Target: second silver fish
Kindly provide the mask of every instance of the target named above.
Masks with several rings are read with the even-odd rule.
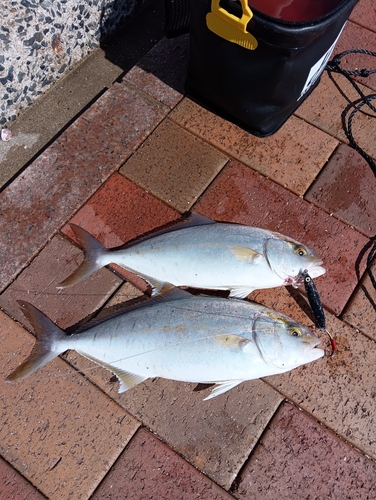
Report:
[[[177,286],[186,286],[204,289],[229,290],[231,297],[244,298],[254,290],[289,285],[298,286],[302,283],[301,271],[306,270],[313,279],[325,273],[321,259],[311,250],[302,244],[281,234],[260,228],[228,223],[221,223],[195,214],[186,223],[174,225],[171,229],[111,250],[107,249],[85,230],[73,224],[71,226],[85,252],[85,259],[79,268],[58,286],[64,288],[75,284],[86,278],[102,267],[114,263],[144,278],[152,284],[154,293],[159,291],[147,277],[153,278],[162,282],[169,282]]]

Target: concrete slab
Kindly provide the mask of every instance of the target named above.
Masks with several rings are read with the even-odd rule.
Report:
[[[74,66],[57,82],[31,106],[22,111],[16,120],[8,124],[13,134],[12,140],[8,142],[0,142],[0,188],[5,185],[34,158],[36,154],[40,151],[54,139],[89,105],[94,101],[122,75],[132,67],[163,35],[163,10],[161,2],[155,1],[149,3],[148,9],[143,11],[130,20],[116,37],[108,41],[104,47],[93,50],[88,56]]]

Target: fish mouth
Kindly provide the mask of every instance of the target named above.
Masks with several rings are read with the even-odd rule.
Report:
[[[284,285],[291,285],[295,288],[300,287],[304,282],[304,277],[301,269],[296,276],[288,276],[284,281]],[[325,274],[326,270],[321,264],[324,262],[320,261],[318,263],[312,266],[307,266],[306,272],[308,272],[311,278],[316,278],[324,274]]]
[[[307,333],[301,339],[303,343],[307,345],[307,349],[314,349],[322,342],[321,339],[312,333]]]
[[[324,274],[325,274],[326,270],[323,266],[323,261],[317,261],[319,262],[315,262],[311,267],[310,265],[308,271],[311,278],[316,278]]]
[[[311,341],[311,345],[312,349],[315,349],[321,342],[322,341],[318,338],[314,339],[316,340]]]
[[[322,342],[318,337],[314,336],[314,338],[311,337],[310,339],[306,341],[307,347],[306,351],[311,355],[311,358],[313,355],[313,360],[319,359],[325,355],[325,350],[322,349],[318,347]]]
[[[322,349],[315,346],[315,347],[312,348],[310,352],[314,355],[313,360],[319,359],[325,355],[325,350]]]
[[[311,337],[310,339],[304,342],[306,346],[304,350],[306,356],[312,361],[316,360],[324,356],[325,355],[325,351],[317,345],[321,344],[321,340],[317,338],[312,339]]]

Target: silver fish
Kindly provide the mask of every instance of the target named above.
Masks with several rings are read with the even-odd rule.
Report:
[[[168,282],[178,286],[185,286],[202,289],[228,290],[231,297],[244,298],[255,289],[270,288],[285,285],[299,286],[302,282],[301,271],[306,269],[312,277],[317,277],[325,273],[321,260],[308,248],[294,240],[272,231],[237,224],[217,222],[194,213],[185,223],[177,224],[168,230],[110,250],[107,249],[85,230],[74,224],[70,225],[84,250],[85,257],[80,267],[57,287],[64,288],[77,283],[86,278],[102,267],[112,263],[117,264],[148,281],[147,277],[150,276],[162,282]],[[160,291],[154,287],[153,295]]]
[[[82,332],[68,335],[31,304],[19,301],[22,310],[33,326],[37,340],[30,355],[6,380],[13,381],[28,376],[68,349],[73,349],[82,355],[114,373],[120,381],[119,393],[129,389],[151,377],[160,377],[179,381],[218,384],[206,399],[217,396],[245,381],[285,372],[322,357],[325,352],[317,347],[319,340],[310,330],[287,317],[259,304],[222,298],[192,295],[187,292],[170,286],[160,295],[97,324]]]

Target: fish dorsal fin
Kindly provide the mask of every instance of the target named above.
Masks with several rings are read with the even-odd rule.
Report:
[[[204,400],[205,401],[209,400],[215,397],[228,391],[243,382],[243,380],[231,380],[229,381],[224,381],[217,384],[211,392]]]
[[[232,253],[233,253],[235,257],[242,261],[250,263],[254,263],[257,260],[263,258],[263,255],[253,249],[242,246],[231,246],[230,249]]]
[[[197,213],[198,212],[191,212],[187,220],[186,224],[188,224],[188,227],[198,226],[203,225],[214,224],[217,222],[210,218]]]
[[[182,219],[169,223],[165,226],[158,230],[152,230],[118,247],[113,248],[110,250],[122,250],[130,248],[135,245],[152,238],[183,229],[204,225],[216,224],[216,221],[204,216],[194,212],[185,215],[183,215]]]
[[[148,378],[139,375],[134,374],[113,366],[110,364],[100,360],[81,351],[76,351],[85,357],[113,373],[119,379],[120,383],[118,393],[121,393],[134,387]]]
[[[99,316],[95,317],[84,324],[75,329],[73,333],[76,334],[81,333],[110,319],[129,312],[146,308],[158,303],[181,300],[194,296],[188,292],[178,288],[170,284],[171,283],[158,282],[152,278],[146,277],[148,282],[149,278],[151,283],[159,284],[161,291],[158,295],[153,296],[152,298],[140,297],[137,302],[131,301],[119,304],[116,305],[103,310]],[[130,306],[129,302],[133,302]]]
[[[251,343],[251,340],[235,334],[217,334],[213,336],[213,337],[216,342],[225,347],[229,349],[243,350],[247,344]]]

